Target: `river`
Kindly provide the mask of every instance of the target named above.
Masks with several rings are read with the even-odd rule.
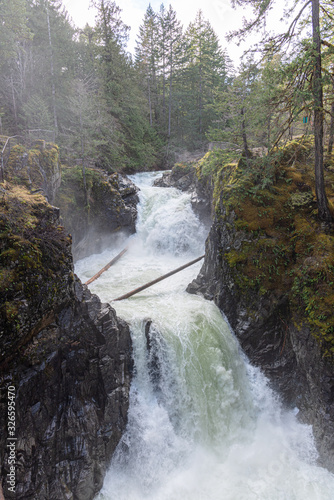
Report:
[[[229,326],[216,306],[203,298],[185,292],[188,283],[197,275],[202,261],[126,300],[111,303],[119,315],[131,325],[135,369],[130,394],[130,404],[127,429],[115,453],[102,490],[95,500],[334,500],[334,475],[317,465],[317,456],[311,427],[301,424],[297,418],[298,410],[286,411],[260,371],[249,364]],[[135,174],[132,179],[140,188],[140,200],[136,234],[129,238],[129,250],[117,263],[88,287],[104,301],[108,302],[174,269],[203,254],[207,231],[192,211],[189,195],[172,188],[152,187],[153,181],[159,173]],[[84,283],[117,254],[121,248],[114,248],[78,261],[75,270]],[[151,324],[149,343],[145,334],[145,326]]]

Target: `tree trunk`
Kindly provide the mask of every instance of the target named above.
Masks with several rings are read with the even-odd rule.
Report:
[[[88,196],[87,189],[86,176],[85,161],[85,157],[84,136],[83,128],[82,107],[82,103],[80,102],[79,116],[80,124],[81,149],[82,164],[83,184],[84,190],[85,206],[88,211]],[[89,220],[87,220],[87,224],[89,224]]]
[[[248,147],[247,137],[246,132],[246,127],[244,115],[244,107],[241,108],[241,113],[242,119],[241,124],[242,132],[243,146],[246,158],[247,164],[249,164],[249,160],[251,159],[251,153]]]
[[[174,57],[173,50],[173,41],[170,42],[169,59],[170,66],[169,81],[169,93],[168,114],[168,138],[170,138],[171,134],[171,124],[172,104],[172,90],[173,70],[173,55]]]
[[[125,247],[122,251],[115,256],[112,260],[97,273],[84,284],[87,285],[88,285],[95,281],[97,279],[114,264],[127,252],[128,248],[129,247]]]
[[[200,74],[199,97],[199,131],[200,141],[202,141],[202,36],[200,39],[200,69]]]
[[[171,276],[196,263],[205,257],[205,255],[203,255],[182,266],[148,283],[140,287],[113,300],[114,301],[120,301],[130,297],[138,293],[167,278]]]
[[[271,113],[268,117],[268,122],[267,141],[267,146],[268,152],[270,148],[271,136],[271,120],[272,118]]]
[[[166,64],[165,43],[165,35],[163,32],[163,38],[162,42],[163,44],[162,65],[162,78],[163,90],[162,109],[163,123],[165,127],[166,106]]]
[[[323,106],[323,92],[321,66],[321,42],[320,35],[319,12],[319,0],[312,0],[312,19],[313,37],[314,59],[313,89],[314,111],[314,126],[315,148],[315,184],[319,218],[324,221],[329,222],[333,220],[331,215],[325,190],[323,159],[323,119],[324,115]]]
[[[13,106],[13,110],[15,125],[15,132],[17,135],[18,131],[18,125],[17,106],[15,93],[15,89],[14,84],[13,77],[11,74],[11,78],[10,80],[11,84],[12,96]]]
[[[170,73],[169,92],[169,99],[168,118],[168,137],[172,136],[171,135],[171,120],[172,102],[172,79],[173,75],[172,62],[172,56],[171,59],[171,68]]]
[[[149,75],[147,79],[148,83],[148,91],[149,109],[149,119],[150,125],[151,127],[153,123],[152,118],[152,109],[151,94],[150,77]]]
[[[331,120],[329,132],[329,136],[328,149],[327,151],[329,155],[331,155],[333,150],[334,138],[334,101],[331,106]]]
[[[334,99],[331,106],[331,119],[329,131],[329,138],[328,147],[327,151],[328,155],[331,155],[333,150],[334,138]],[[334,94],[334,75],[332,75],[332,82],[333,96]]]
[[[58,124],[56,108],[56,101],[55,80],[54,69],[53,54],[53,50],[51,34],[50,20],[49,13],[48,4],[46,4],[47,20],[48,29],[48,33],[50,49],[50,55],[51,53],[50,60],[51,73],[52,85],[52,89],[53,109],[55,133],[56,137],[58,133]]]

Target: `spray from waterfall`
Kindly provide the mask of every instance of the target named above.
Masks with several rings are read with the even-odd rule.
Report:
[[[333,500],[334,476],[317,465],[317,456],[311,428],[298,422],[295,411],[286,411],[260,371],[249,364],[221,313],[213,303],[185,292],[187,285],[200,271],[200,262],[125,300],[113,303],[119,316],[131,323],[135,369],[132,385],[127,429],[115,453],[98,500]],[[90,285],[90,289],[107,302],[180,266],[203,253],[207,232],[191,209],[190,196],[173,189],[152,187],[154,174],[135,175],[135,183],[141,187],[137,234],[131,237],[129,251],[111,268]],[[114,248],[78,262],[75,270],[85,282],[121,250]]]

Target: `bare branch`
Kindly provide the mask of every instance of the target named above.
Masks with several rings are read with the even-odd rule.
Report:
[[[243,22],[243,28],[232,32],[229,32],[225,38],[229,41],[238,36],[239,38],[245,36],[247,32],[251,32],[254,28],[258,28],[265,15],[270,9],[274,0],[266,0],[258,5],[258,13],[255,19],[251,21],[247,21],[244,17]],[[250,3],[245,0],[232,0],[232,6],[234,9],[236,5],[242,6]],[[256,8],[253,9],[256,11]]]
[[[331,49],[334,49],[334,45],[329,42],[325,40],[321,40],[321,44]]]
[[[328,10],[323,7],[325,6],[320,5],[320,11],[321,9],[323,13],[333,21],[334,21],[334,16],[331,14],[330,14]]]

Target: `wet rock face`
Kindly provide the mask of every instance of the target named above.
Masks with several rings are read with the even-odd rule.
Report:
[[[23,185],[32,193],[40,193],[46,198],[48,202],[60,208],[61,216],[66,229],[72,236],[72,252],[75,260],[91,254],[100,252],[109,246],[117,244],[126,237],[134,233],[137,215],[137,206],[139,199],[137,194],[139,190],[127,176],[116,173],[110,175],[103,171],[96,168],[85,168],[85,179],[82,166],[60,168],[59,150],[57,145],[43,141],[37,141],[29,147],[18,144],[12,147],[6,166],[5,180],[15,184]]]
[[[152,323],[152,321],[148,320],[145,325],[145,333],[147,352],[147,359],[149,375],[153,386],[156,392],[160,391],[161,377],[161,365],[159,356],[160,352],[159,349],[159,345],[163,340],[161,335]]]
[[[139,199],[137,194],[139,190],[130,179],[123,175],[116,173],[108,175],[102,171],[86,169],[86,195],[83,186],[81,168],[74,169],[63,170],[63,178],[62,185],[57,195],[55,202],[60,209],[64,224],[68,232],[72,234],[73,242],[72,252],[75,260],[82,258],[93,253],[99,253],[109,246],[117,244],[135,232],[135,227],[137,215],[137,206]]]
[[[297,328],[292,322],[289,326],[289,334],[292,348],[296,356],[298,367],[298,372],[302,374],[306,383],[300,396],[300,403],[298,406],[301,410],[301,419],[312,425],[314,435],[316,439],[318,451],[320,456],[320,463],[334,473],[334,385],[333,366],[331,362],[324,358],[318,344],[308,326],[306,324],[301,328]]]
[[[227,216],[221,203],[220,214],[224,213],[224,217],[216,217],[206,243],[206,256],[201,270],[198,276],[188,287],[187,291],[191,293],[200,293],[208,299],[213,300],[226,316],[242,347],[252,363],[261,368],[271,382],[272,387],[278,391],[286,405],[290,407],[298,407],[301,420],[312,425],[320,457],[320,463],[334,472],[334,386],[333,365],[323,357],[319,344],[312,335],[309,328],[301,323],[300,319],[292,317],[286,300],[274,293],[270,295],[262,296],[249,289],[240,289],[236,281],[235,273],[223,257],[225,252],[240,249],[241,242],[247,238],[247,234],[235,228],[233,211]]]
[[[137,193],[139,189],[135,185],[128,177],[115,173],[105,179],[101,177],[96,177],[93,183],[89,194],[91,206],[91,224],[101,233],[110,233],[118,231],[122,229],[129,234],[135,233],[135,224],[137,216],[137,211],[136,207],[139,200]]]
[[[59,223],[59,210],[51,207],[41,195],[32,195],[23,187],[6,184],[0,206],[0,341],[1,348],[0,355],[0,363],[8,362],[15,358],[22,346],[53,320],[55,313],[73,295],[73,280],[71,246],[71,241]]]
[[[213,186],[210,178],[201,181],[197,176],[195,167],[190,165],[183,166],[176,164],[171,171],[163,173],[162,177],[155,181],[154,185],[161,187],[174,187],[182,191],[191,193],[191,202],[193,210],[205,224],[210,224],[212,219],[212,202]]]
[[[58,146],[52,143],[48,143],[42,140],[39,140],[32,144],[28,147],[21,145],[15,145],[11,150],[6,168],[6,180],[16,183],[19,178],[19,184],[22,184],[34,192],[38,191],[42,193],[48,200],[52,204],[55,198],[57,190],[61,183],[61,172]]]
[[[131,340],[128,326],[116,317],[115,311],[108,304],[103,304],[73,274],[70,242],[59,223],[58,212],[40,198],[23,191],[12,190],[6,185],[4,205],[1,209],[2,252],[1,259],[1,277],[11,276],[10,281],[0,281],[0,372],[3,391],[0,403],[0,449],[2,486],[6,500],[13,498],[20,500],[92,500],[101,487],[106,469],[126,425],[130,382],[132,367]],[[8,490],[8,475],[10,471],[10,452],[8,448],[7,387],[15,387],[15,493]]]
[[[126,426],[129,400],[129,389],[132,366],[130,333],[126,324],[116,318],[114,310],[108,304],[102,304],[96,296],[90,294],[87,288],[76,280],[74,300],[60,311],[53,323],[39,333],[23,350],[7,372],[3,374],[5,386],[16,386],[16,433],[17,441],[16,450],[18,462],[16,473],[16,493],[12,496],[8,493],[4,482],[5,498],[26,499],[61,499],[92,500],[102,486],[104,476],[112,455]],[[2,460],[2,478],[6,478],[8,471],[8,454],[4,454],[6,434],[2,434],[1,440]],[[7,413],[1,408],[2,417]]]

